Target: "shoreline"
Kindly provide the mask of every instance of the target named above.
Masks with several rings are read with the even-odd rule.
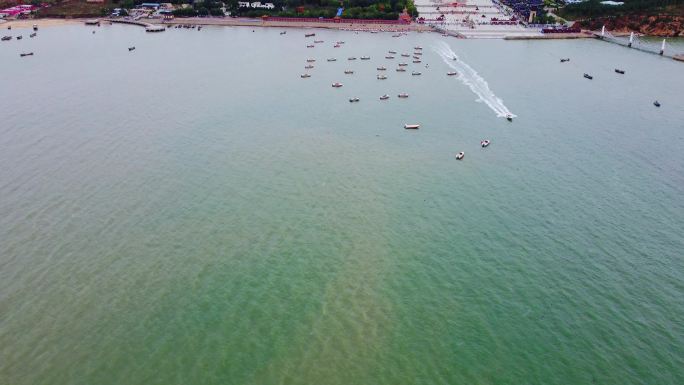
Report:
[[[180,18],[171,20],[147,19],[147,23],[159,25],[175,25],[179,24],[200,25],[237,26],[262,27],[295,28],[310,28],[363,31],[406,32],[418,31],[423,32],[432,32],[433,30],[430,26],[422,24],[413,23],[409,24],[393,24],[371,23],[367,24],[359,23],[326,23],[295,21],[276,21],[262,20],[251,18],[202,18],[194,17],[192,18]]]

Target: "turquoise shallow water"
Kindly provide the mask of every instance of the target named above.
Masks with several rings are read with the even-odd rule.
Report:
[[[172,30],[152,36],[133,26],[102,26],[94,35],[84,25],[40,29],[38,38],[1,44],[0,205],[0,384],[681,384],[684,380],[684,260],[684,123],[682,63],[596,41],[464,41],[422,33],[401,37],[316,30],[324,45],[308,50],[301,30],[210,28],[198,31]],[[444,75],[449,69],[433,49],[443,41],[479,74],[517,119],[511,124],[500,118],[461,81]],[[395,64],[383,58],[389,49],[409,53],[416,44],[425,48],[420,78],[394,72]],[[307,56],[317,59],[310,79],[300,79]],[[376,80],[375,66],[387,65],[387,81]],[[371,62],[347,62],[346,56],[372,55]],[[421,123],[417,133],[403,130],[403,123]],[[482,138],[493,140],[488,150],[478,148]],[[457,151],[466,151],[464,162],[453,160]],[[35,57],[18,58],[21,51],[35,51]],[[384,103],[376,98],[386,92],[393,97]],[[625,77],[613,73],[615,66],[627,70]],[[399,92],[411,93],[405,101],[394,97]],[[594,74],[593,82],[581,78],[585,71]],[[329,86],[334,80],[345,83],[339,90]]]

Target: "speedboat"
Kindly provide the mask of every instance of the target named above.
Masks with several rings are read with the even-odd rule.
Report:
[[[359,59],[364,60],[370,60],[370,56],[363,56]]]
[[[401,67],[409,65],[406,63],[399,63],[398,65]]]
[[[311,69],[315,67],[312,65],[307,65],[303,68],[307,69]]]
[[[305,60],[310,63],[311,62],[315,62],[316,60],[312,58],[308,58],[310,59]]]
[[[332,62],[336,61],[336,58],[328,58],[327,60],[328,62]]]
[[[417,76],[422,74],[422,73],[417,71],[413,71],[412,74],[413,76]]]
[[[337,88],[342,87],[342,84],[338,82],[334,82],[336,83],[332,83],[332,87]]]
[[[348,60],[352,61],[350,60],[355,60],[358,58],[354,57],[348,57]]]
[[[453,71],[449,72],[446,74],[449,76],[453,76],[458,74],[457,72]]]
[[[616,69],[615,68],[615,72],[619,74],[625,74],[625,71],[624,70]]]
[[[460,152],[456,155],[456,159],[458,160],[462,160],[463,159],[465,154],[463,153],[465,152]]]
[[[508,114],[507,113],[506,118],[509,122],[512,122],[513,118],[514,117],[510,114]]]
[[[400,67],[395,69],[397,70],[395,71],[400,72],[406,72],[406,69],[402,67]]]
[[[404,127],[406,129],[419,129],[420,125],[418,124],[405,124]]]
[[[661,105],[657,100],[653,102],[654,106],[658,107],[662,106]]]
[[[355,72],[352,70],[345,70],[344,73],[347,74],[352,74]]]
[[[401,93],[397,95],[399,96],[397,97],[402,98],[408,98],[409,95],[406,93]]]
[[[490,143],[490,141],[488,140],[485,140],[481,141],[481,146],[482,148],[486,148]]]
[[[381,67],[377,67],[377,70],[380,71],[385,71],[386,69],[386,67],[382,66]]]
[[[570,59],[568,58],[562,59],[564,58],[560,59],[561,64],[562,63],[570,61]]]
[[[300,77],[303,78],[309,78],[312,76],[309,74],[301,74]]]
[[[583,77],[590,80],[593,79],[593,76],[592,76],[588,74],[584,73]]]
[[[384,96],[383,94],[380,98],[380,100],[386,100],[390,98],[390,96],[386,94]]]
[[[352,97],[354,98],[350,98],[349,101],[350,102],[359,102],[360,99],[357,97]]]
[[[135,50],[137,48],[135,47],[128,47],[128,50],[131,51]]]
[[[377,74],[377,79],[382,80],[387,79],[387,76],[380,74],[378,76]]]
[[[30,56],[33,56],[33,52],[29,52],[31,53],[22,53],[21,52],[20,57]]]

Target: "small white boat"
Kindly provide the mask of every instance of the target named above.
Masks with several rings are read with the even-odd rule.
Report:
[[[377,67],[377,70],[380,71],[385,71],[386,69],[386,67],[382,66],[381,67]]]
[[[336,61],[336,58],[328,58],[327,60],[328,62],[332,62]]]
[[[360,99],[357,97],[352,97],[354,98],[350,98],[349,101],[350,102],[359,102]]]
[[[383,94],[380,98],[380,100],[386,100],[390,98],[390,96],[386,94],[384,96]]]
[[[387,79],[387,76],[383,75],[377,75],[377,79],[382,80]]]
[[[446,74],[449,76],[454,76],[458,74],[457,72],[453,71],[449,72]]]
[[[301,74],[300,77],[303,78],[309,78],[312,76],[309,74]]]
[[[347,74],[352,74],[355,72],[352,70],[345,70],[344,73]]]
[[[364,60],[370,60],[370,56],[363,56],[359,59]]]
[[[336,82],[334,83],[332,83],[332,87],[337,88],[344,86],[341,84],[343,83]]]
[[[315,62],[316,60],[312,58],[310,58],[305,61],[309,62]]]
[[[406,69],[402,67],[400,67],[395,70],[398,72],[406,72]]]
[[[405,124],[404,127],[406,129],[419,129],[420,125],[418,124]]]
[[[456,159],[458,160],[462,160],[463,159],[465,154],[463,153],[465,152],[460,152],[456,155]]]
[[[348,60],[353,61],[351,60],[355,60],[358,58],[354,57],[348,57]]]
[[[402,98],[408,98],[409,95],[406,93],[401,93],[397,95],[399,96],[397,97]]]
[[[422,74],[422,73],[417,71],[413,71],[412,74],[414,76],[418,76]]]
[[[490,143],[490,141],[488,140],[485,140],[481,141],[481,146],[482,148],[486,148]]]

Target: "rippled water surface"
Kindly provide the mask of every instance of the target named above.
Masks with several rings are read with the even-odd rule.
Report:
[[[684,384],[684,107],[684,63],[597,41],[481,41],[448,39],[435,34],[390,35],[315,30],[324,43],[307,50],[303,30],[209,28],[149,34],[134,26],[102,26],[95,35],[85,26],[42,28],[36,38],[1,43],[0,53],[0,384],[27,384]],[[398,56],[422,45],[422,64]],[[307,57],[316,58],[309,80],[300,78]],[[450,65],[439,52],[454,51],[462,63]],[[376,80],[376,66],[386,65],[388,80]],[[511,124],[498,115],[504,108],[517,116]],[[461,78],[445,76],[453,68],[466,69]],[[398,61],[408,61],[406,73],[395,72]],[[419,131],[403,130],[405,123],[421,123]],[[347,61],[347,56],[372,56],[370,61]],[[398,51],[395,60],[383,59],[389,49]],[[483,138],[493,142],[485,151],[478,145]],[[453,158],[461,150],[467,154],[461,162]]]

